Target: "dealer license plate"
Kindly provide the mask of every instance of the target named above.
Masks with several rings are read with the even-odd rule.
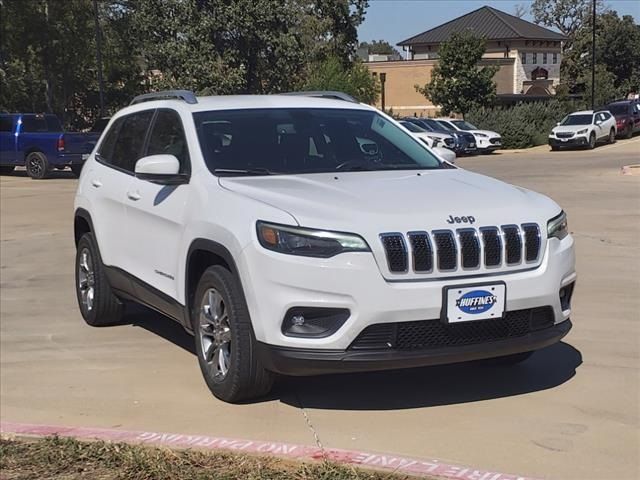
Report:
[[[445,318],[448,323],[454,323],[497,318],[501,318],[504,314],[506,298],[506,285],[503,283],[490,284],[469,286],[459,286],[445,287],[445,295],[446,303]]]

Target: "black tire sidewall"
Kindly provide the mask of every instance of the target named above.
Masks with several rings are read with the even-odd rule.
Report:
[[[205,271],[198,284],[191,308],[191,320],[194,333],[196,354],[205,381],[211,392],[218,398],[224,401],[232,402],[244,399],[243,386],[251,371],[254,352],[254,344],[251,322],[241,286],[232,273],[222,266],[212,266]],[[229,369],[223,381],[215,380],[213,371],[205,361],[201,341],[201,335],[199,324],[200,308],[204,294],[209,288],[214,288],[222,297],[228,312],[228,320],[231,331],[231,349],[229,361]]]
[[[78,178],[80,177],[83,166],[82,164],[73,164],[75,165],[71,165],[70,168],[73,174]]]
[[[46,157],[43,153],[39,152],[33,152],[27,155],[25,162],[27,173],[32,179],[45,179],[49,171],[49,166],[48,161]],[[34,172],[31,167],[32,159],[37,159],[41,166],[41,170],[38,172]]]
[[[610,131],[608,140],[610,144],[616,143],[615,142],[615,133],[614,129],[611,129]]]
[[[596,145],[596,138],[595,133],[591,133],[590,137],[589,138],[589,147],[590,149],[594,149]]]

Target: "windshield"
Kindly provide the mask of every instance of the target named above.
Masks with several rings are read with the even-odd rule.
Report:
[[[564,118],[560,125],[566,126],[575,125],[590,125],[592,122],[593,115],[589,114],[579,114],[575,115],[570,115]]]
[[[473,130],[477,130],[477,127],[463,120],[453,120],[451,123],[455,124],[459,129],[467,131]]]
[[[416,133],[422,133],[426,132],[426,130],[417,125],[407,121],[401,121],[400,123],[411,132]]]
[[[456,131],[456,130],[449,122],[440,120],[435,121],[445,130],[450,131]]]
[[[629,108],[628,104],[613,104],[608,106],[608,110],[611,114],[616,115],[625,115],[629,113]]]
[[[262,109],[226,110],[199,112],[193,114],[203,155],[210,171],[216,175],[261,175],[355,171],[432,169],[447,168],[416,139],[390,121],[373,111],[346,109],[294,109]]]

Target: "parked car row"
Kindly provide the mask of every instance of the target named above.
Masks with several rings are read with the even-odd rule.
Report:
[[[79,176],[84,162],[93,149],[102,132],[106,126],[105,119],[100,119],[89,133],[74,133],[64,132],[60,120],[54,114],[15,113],[13,114],[0,114],[0,173],[5,174],[10,173],[18,166],[24,166],[29,176],[35,179],[45,179],[53,169],[61,170],[69,167],[75,175]]]
[[[568,115],[552,129],[547,139],[552,151],[557,151],[562,148],[575,147],[584,147],[594,149],[599,142],[614,143],[617,137],[630,138],[640,130],[640,101],[634,100],[619,100],[608,104],[605,108],[598,110],[588,110],[575,112]]]

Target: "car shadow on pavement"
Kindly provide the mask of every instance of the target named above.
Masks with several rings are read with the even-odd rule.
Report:
[[[525,362],[511,367],[497,366],[483,361],[391,371],[282,379],[274,392],[282,402],[298,407],[325,409],[356,410],[389,410],[451,405],[514,396],[554,388],[570,380],[582,362],[581,353],[569,344],[562,342],[538,351]]]
[[[571,379],[582,362],[581,353],[568,343],[561,342],[538,351],[523,363],[510,367],[498,366],[482,361],[399,370],[304,377],[279,377],[272,391],[267,397],[247,402],[254,403],[277,401],[297,407],[324,409],[357,410],[388,410],[426,407],[465,403],[519,395],[553,388],[563,384]],[[121,324],[142,328],[161,337],[195,356],[193,337],[178,323],[154,311],[135,304],[129,304]]]

